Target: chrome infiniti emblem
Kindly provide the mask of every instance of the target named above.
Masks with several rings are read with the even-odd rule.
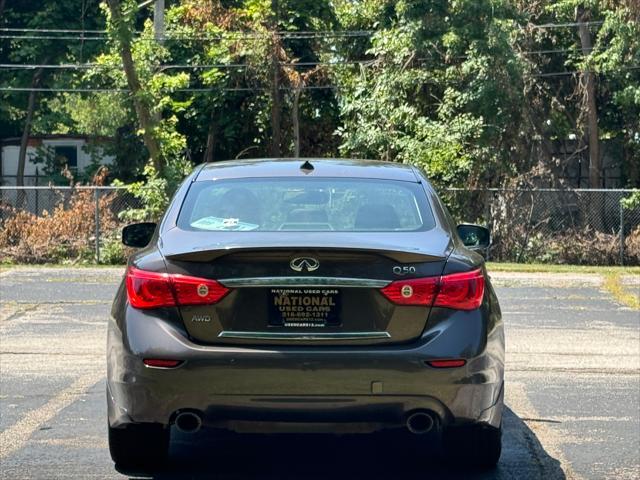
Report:
[[[318,269],[321,263],[315,258],[311,257],[297,257],[291,260],[290,265],[291,269],[297,272],[304,272],[302,271],[312,272]]]

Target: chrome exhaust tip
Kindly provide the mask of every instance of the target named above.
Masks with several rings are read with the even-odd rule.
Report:
[[[437,419],[434,418],[434,415],[428,412],[416,412],[411,414],[407,417],[406,426],[409,431],[414,434],[425,434],[429,432],[433,429],[436,424]]]
[[[178,430],[183,433],[194,433],[200,430],[202,425],[202,421],[201,416],[193,412],[182,412],[177,415],[175,421],[175,425]]]

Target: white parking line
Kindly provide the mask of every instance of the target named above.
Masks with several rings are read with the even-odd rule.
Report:
[[[104,373],[100,372],[94,372],[82,376],[76,380],[73,384],[48,401],[45,405],[29,412],[21,419],[13,425],[0,433],[0,459],[6,458],[18,450],[24,447],[29,440],[32,434],[42,426],[56,416],[59,412],[73,403],[81,397],[87,390],[98,382],[104,377]]]

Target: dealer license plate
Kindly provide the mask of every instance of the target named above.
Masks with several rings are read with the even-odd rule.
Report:
[[[340,291],[336,289],[324,288],[271,288],[269,295],[269,325],[274,326],[299,328],[320,327],[331,327],[340,325],[339,315],[340,309]]]

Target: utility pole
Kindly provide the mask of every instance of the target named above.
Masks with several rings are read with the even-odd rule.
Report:
[[[154,34],[156,41],[161,42],[164,40],[165,34],[165,21],[164,16],[165,4],[165,0],[155,0],[154,11]]]

